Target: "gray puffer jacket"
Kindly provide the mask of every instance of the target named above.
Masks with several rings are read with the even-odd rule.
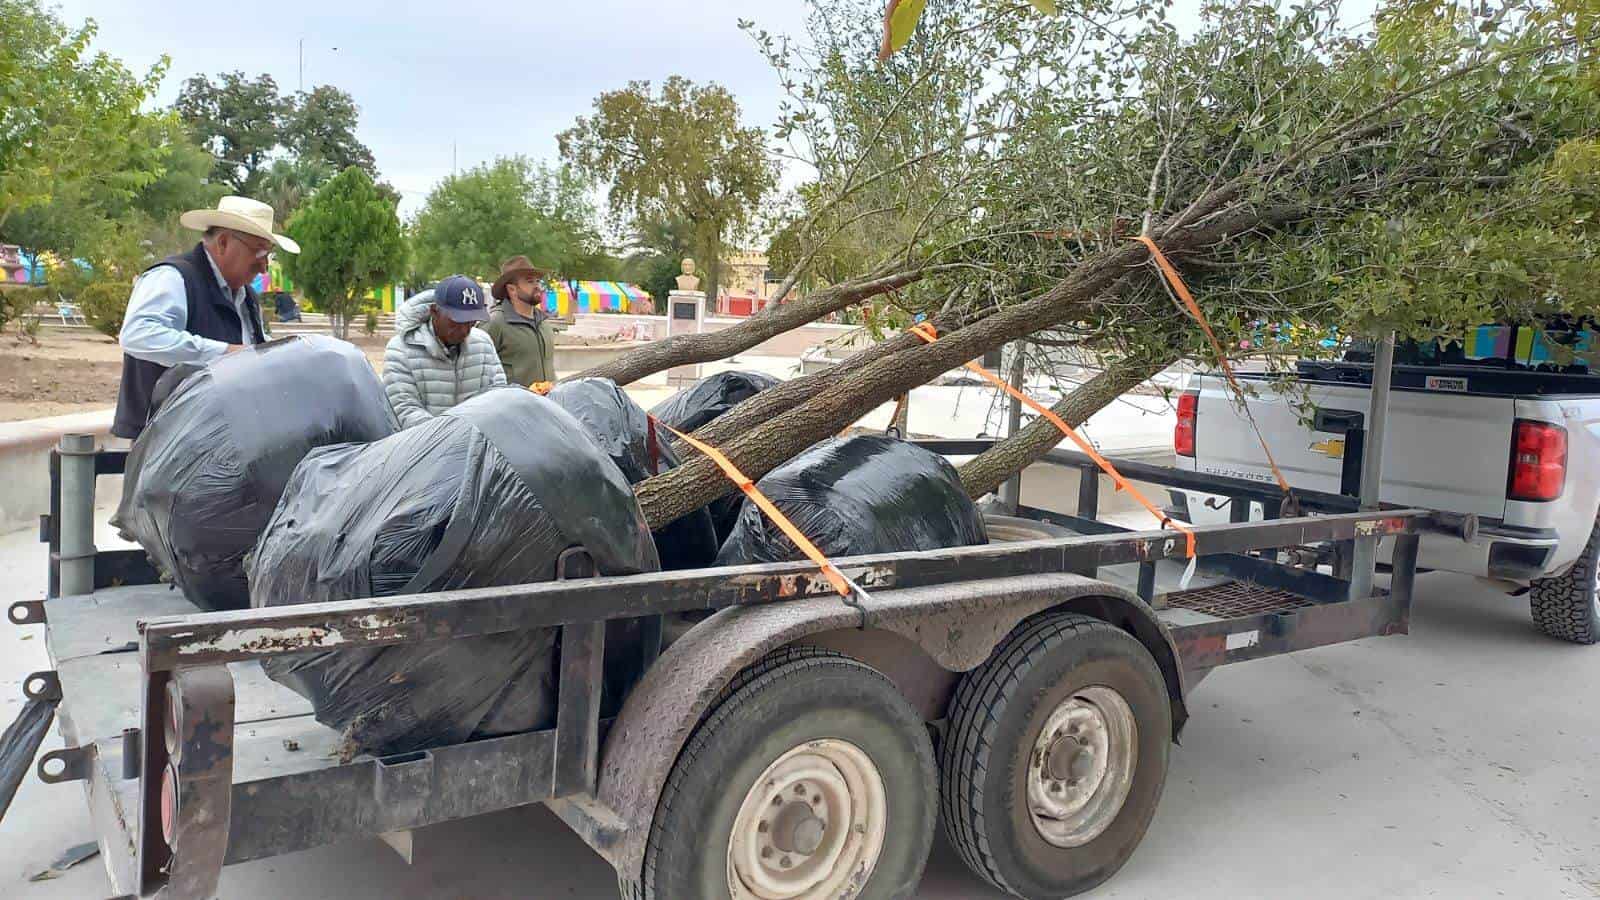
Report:
[[[449,348],[437,339],[431,326],[429,312],[433,303],[433,290],[427,290],[407,299],[396,312],[396,333],[387,344],[384,357],[383,380],[389,401],[403,429],[424,422],[470,398],[507,382],[491,338],[481,329],[474,328],[460,348]]]

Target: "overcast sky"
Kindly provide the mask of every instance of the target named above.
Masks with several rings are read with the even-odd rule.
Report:
[[[768,125],[775,120],[779,93],[775,78],[735,20],[753,17],[770,30],[799,33],[804,6],[782,0],[753,4],[690,0],[538,0],[523,4],[474,0],[435,0],[426,4],[385,0],[286,0],[222,4],[193,0],[59,0],[60,14],[72,25],[92,17],[101,26],[97,45],[141,71],[167,53],[172,63],[159,100],[170,104],[187,77],[239,69],[251,77],[265,71],[286,94],[298,89],[297,42],[304,36],[304,85],[330,83],[350,92],[362,110],[358,135],[372,150],[382,175],[403,192],[402,215],[413,213],[435,181],[451,172],[453,144],[460,169],[512,154],[555,160],[555,135],[591,109],[594,97],[634,79],[661,80],[670,73],[723,84],[736,93],[748,124]]]

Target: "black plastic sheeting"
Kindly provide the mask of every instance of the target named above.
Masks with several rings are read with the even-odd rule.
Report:
[[[729,371],[708,376],[662,401],[650,411],[657,419],[682,432],[693,432],[758,393],[779,383],[779,379],[763,373],[746,371]]]
[[[2,819],[25,775],[31,769],[38,750],[47,734],[59,701],[55,699],[31,698],[23,706],[16,719],[0,737],[0,819]]]
[[[672,435],[661,427],[608,378],[584,378],[561,383],[551,390],[548,397],[580,421],[600,448],[610,457],[631,484],[677,467],[681,462],[671,445]],[[711,566],[718,551],[718,543],[709,510],[703,508],[680,518],[657,530],[654,535],[662,570],[683,570]]]
[[[395,433],[397,426],[382,385],[364,354],[350,343],[323,336],[296,336],[251,347],[204,366],[178,366],[163,375],[152,394],[157,408],[128,455],[122,500],[112,524],[142,547],[191,602],[204,609],[240,609],[250,606],[243,560],[263,531],[296,465],[314,448],[337,443],[374,441]]]
[[[763,373],[747,371],[729,371],[705,377],[661,402],[651,410],[651,415],[661,422],[681,432],[692,433],[756,394],[780,383],[779,379]],[[713,501],[707,508],[711,517],[719,545],[725,541],[734,528],[743,498],[736,492]]]
[[[552,581],[560,553],[579,544],[590,552],[601,575],[657,571],[657,552],[627,480],[576,419],[548,399],[518,387],[482,393],[427,423],[371,444],[322,448],[309,454],[297,469],[249,564],[252,594],[257,607]],[[546,727],[554,721],[556,628],[541,629],[375,648],[310,653],[264,660],[267,675],[310,699],[319,721],[344,733],[346,754],[358,750],[384,755]],[[615,706],[659,644],[659,619],[612,622],[607,629],[605,706]]]
[[[758,480],[757,487],[830,559],[862,554],[936,549],[987,543],[982,517],[962,486],[958,473],[942,456],[904,441],[875,434],[824,440]],[[797,547],[752,502],[742,506],[734,531],[722,547],[716,562],[721,566],[805,559]]]

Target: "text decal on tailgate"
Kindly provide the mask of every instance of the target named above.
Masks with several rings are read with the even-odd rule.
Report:
[[[1429,390],[1467,393],[1468,387],[1468,380],[1464,377],[1428,376],[1425,379],[1425,387]]]

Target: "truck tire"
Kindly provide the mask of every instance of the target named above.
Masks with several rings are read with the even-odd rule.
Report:
[[[1131,856],[1149,826],[1164,787],[1171,734],[1171,708],[1163,677],[1149,651],[1128,633],[1096,619],[1069,613],[1044,613],[1021,623],[984,664],[964,677],[952,699],[941,761],[942,813],[948,837],[974,872],[1001,890],[1028,899],[1068,897],[1091,889],[1112,876]]]
[[[1536,627],[1550,636],[1581,644],[1594,644],[1600,640],[1600,588],[1600,529],[1598,522],[1579,556],[1566,573],[1559,576],[1533,580],[1529,594],[1532,617]]]
[[[663,791],[647,842],[642,889],[644,900],[852,897],[905,898],[915,890],[930,850],[937,808],[934,752],[924,722],[885,675],[859,661],[817,648],[799,647],[781,650],[745,670],[729,687],[679,755]]]

